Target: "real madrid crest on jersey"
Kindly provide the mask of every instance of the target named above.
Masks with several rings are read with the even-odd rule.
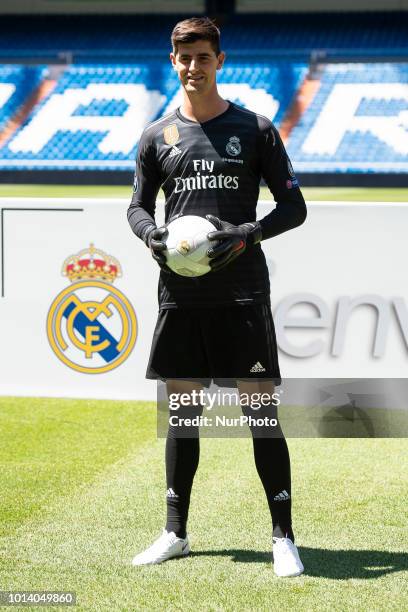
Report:
[[[234,156],[238,156],[241,152],[241,147],[240,140],[237,136],[232,136],[229,140],[226,146],[226,151],[229,155]]]
[[[120,264],[115,258],[95,248],[91,243],[90,247],[68,257],[63,263],[62,274],[68,278],[71,284],[55,298],[50,308],[47,319],[47,333],[50,344],[57,357],[66,365],[79,372],[93,374],[106,372],[115,368],[126,360],[134,347],[137,335],[137,325],[136,316],[132,306],[124,294],[112,285],[115,279],[122,275]]]

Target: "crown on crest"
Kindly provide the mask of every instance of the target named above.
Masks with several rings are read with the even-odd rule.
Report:
[[[89,248],[82,250],[77,254],[69,256],[64,262],[62,268],[62,275],[68,277],[71,282],[82,280],[96,279],[113,283],[116,278],[122,276],[122,271],[119,262],[113,257],[94,247],[95,246],[91,243]]]

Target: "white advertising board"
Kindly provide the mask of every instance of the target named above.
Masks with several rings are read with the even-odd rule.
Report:
[[[34,199],[1,198],[0,395],[6,395],[130,399],[155,399],[157,384],[144,378],[157,311],[157,291],[158,269],[145,246],[131,232],[126,215],[128,199]],[[309,202],[307,222],[302,226],[263,243],[271,278],[271,298],[280,352],[282,377],[381,378],[406,377],[408,358],[408,293],[405,277],[406,229],[408,225],[408,203],[365,203]],[[85,261],[87,267],[93,258],[95,278],[81,277]],[[272,209],[272,202],[259,202],[258,213],[260,219]],[[163,202],[158,202],[158,221],[163,218]]]

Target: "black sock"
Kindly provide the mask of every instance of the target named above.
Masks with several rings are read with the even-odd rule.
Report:
[[[177,411],[170,411],[171,422],[168,431],[165,454],[167,493],[166,491],[167,513],[166,531],[174,531],[177,537],[185,538],[192,485],[199,461],[199,427],[195,425],[185,425],[184,419],[190,419],[201,416],[203,410],[202,406],[181,406]]]
[[[292,529],[291,512],[291,482],[290,461],[288,447],[282,431],[279,424],[277,427],[255,425],[250,427],[253,439],[254,457],[257,471],[265,491],[272,519],[273,537],[289,537],[294,543],[294,534]],[[265,406],[257,411],[248,409],[243,412],[257,419],[266,417],[277,418],[277,412],[275,406]]]

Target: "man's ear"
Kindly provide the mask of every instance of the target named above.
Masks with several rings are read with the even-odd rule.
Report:
[[[169,56],[172,64],[173,69],[175,70],[176,68],[176,57],[174,53],[172,51]]]
[[[219,56],[218,54],[218,59],[217,70],[220,70],[222,67],[225,61],[226,57],[226,53],[224,52],[220,52]]]

